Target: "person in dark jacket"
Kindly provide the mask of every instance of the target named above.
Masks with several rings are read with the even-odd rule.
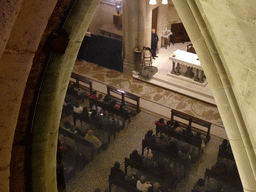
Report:
[[[110,173],[112,177],[115,177],[119,179],[124,180],[125,176],[125,174],[120,168],[120,163],[119,162],[115,162],[114,166],[111,168],[111,173]]]
[[[155,29],[153,27],[151,37],[151,50],[153,59],[156,59],[154,58],[159,56],[156,56],[156,52],[157,46],[159,39],[157,34],[156,33]]]
[[[130,155],[130,159],[135,162],[136,162],[141,165],[143,164],[143,158],[140,154],[139,156],[138,150],[134,150]]]

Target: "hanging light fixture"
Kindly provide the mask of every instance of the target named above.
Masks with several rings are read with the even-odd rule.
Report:
[[[162,4],[168,4],[168,0],[162,0]]]
[[[156,0],[150,0],[149,3],[151,5],[156,5]]]

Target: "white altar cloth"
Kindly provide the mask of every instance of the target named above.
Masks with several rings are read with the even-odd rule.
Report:
[[[196,54],[181,50],[177,49],[177,50],[173,52],[173,54],[169,57],[169,61],[170,60],[177,63],[188,66],[188,67],[192,67],[197,69],[202,70],[202,68],[200,64],[200,60],[199,62],[198,57]],[[175,58],[174,56],[175,53]]]

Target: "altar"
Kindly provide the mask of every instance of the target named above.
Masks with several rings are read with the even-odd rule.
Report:
[[[178,76],[181,75],[180,68],[181,70],[181,65],[183,65],[187,68],[185,74],[183,75],[190,78],[194,78],[194,81],[199,81],[197,82],[203,83],[204,81],[204,73],[197,55],[196,54],[181,50],[177,49],[177,50],[173,52],[171,56],[169,58],[172,62],[172,69],[171,74],[174,74]],[[194,74],[193,69],[195,69],[195,73]]]

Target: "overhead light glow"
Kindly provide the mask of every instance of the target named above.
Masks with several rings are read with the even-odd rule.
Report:
[[[150,0],[149,4],[154,5],[156,5],[156,0]]]
[[[162,0],[162,4],[168,4],[168,0]]]

